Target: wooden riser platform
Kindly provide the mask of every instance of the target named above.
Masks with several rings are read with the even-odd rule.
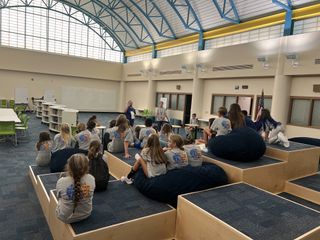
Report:
[[[307,200],[320,205],[320,173],[319,173],[297,179],[289,181],[286,182],[285,192],[286,192],[299,197]]]
[[[129,154],[132,156],[128,159],[124,158],[124,153],[112,153],[105,151],[104,155],[106,156],[107,161],[109,169],[109,171],[116,179],[120,179],[123,176],[127,176],[127,175],[130,171],[135,161],[134,157],[136,153],[140,153],[141,150],[136,149],[132,148],[129,148]]]
[[[289,193],[284,192],[277,195],[280,196],[294,202],[302,205],[306,207],[308,207],[319,212],[320,214],[320,205],[307,200],[291,194]]]
[[[274,193],[282,192],[284,188],[285,180],[285,175],[286,167],[287,163],[279,160],[266,157],[262,157],[260,160],[253,162],[237,162],[219,158],[209,153],[208,153],[202,157],[205,162],[210,162],[216,164],[224,169],[228,176],[229,182],[233,183],[240,182],[245,182],[261,188]]]
[[[290,142],[290,148],[285,148],[279,145],[267,145],[267,149],[265,155],[271,157],[284,161],[288,162],[288,166],[286,172],[286,179],[292,179],[312,174],[318,171],[320,152],[320,148],[310,145],[294,142]]]
[[[249,239],[266,240],[290,240],[294,239],[305,240],[315,240],[319,239],[320,233],[320,213],[267,192],[252,186],[242,183],[215,188],[210,190],[187,194],[179,196],[177,212],[177,220],[176,239],[191,240],[197,239],[206,240],[212,239],[227,240],[245,240]]]
[[[28,174],[32,183],[32,184],[35,190],[36,188],[38,183],[37,180],[37,175],[43,174],[47,174],[51,172],[50,171],[49,167],[41,167],[34,165],[29,165],[28,170]]]
[[[56,218],[55,211],[57,204],[57,200],[52,190],[50,196],[49,219],[49,226],[52,234],[55,240],[69,240],[73,239],[78,240],[101,240],[110,239],[115,240],[132,239],[134,240],[149,239],[161,240],[166,239],[173,239],[175,234],[176,210],[165,204],[153,201],[143,196],[132,186],[126,185],[118,181],[109,182],[108,190],[103,193],[98,193],[94,194],[93,211],[90,218],[81,222],[72,224],[65,224]]]

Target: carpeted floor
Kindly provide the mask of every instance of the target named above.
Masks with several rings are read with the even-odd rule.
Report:
[[[1,162],[0,174],[0,239],[7,240],[46,240],[52,239],[48,226],[42,213],[42,211],[28,175],[28,165],[35,164],[36,152],[34,148],[37,141],[39,132],[48,130],[47,125],[41,124],[41,121],[35,117],[35,114],[30,114],[29,130],[29,134],[28,138],[20,141],[16,148],[10,140],[3,141],[1,138],[0,145],[0,164]],[[112,119],[116,118],[117,114],[96,113],[98,120],[102,125],[108,126],[108,122]],[[79,113],[78,121],[86,123],[88,119],[93,113]],[[136,122],[142,124],[143,120],[137,118]]]

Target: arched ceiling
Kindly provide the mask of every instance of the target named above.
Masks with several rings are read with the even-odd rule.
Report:
[[[271,14],[275,12],[284,11],[285,7],[290,5],[293,9],[305,4],[319,3],[320,1],[308,0],[57,0],[80,11],[91,18],[108,31],[123,50],[130,50],[152,45],[161,42],[179,38],[194,33],[201,33],[207,30],[240,23],[252,19]]]

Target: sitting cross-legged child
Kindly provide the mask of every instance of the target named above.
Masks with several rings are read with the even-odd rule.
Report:
[[[127,176],[122,176],[120,180],[128,184],[132,184],[133,180],[132,179],[139,168],[141,166],[146,177],[150,178],[164,174],[168,171],[166,167],[167,163],[167,159],[160,145],[159,138],[157,134],[151,134],[148,138],[145,146],[140,154],[135,155],[136,161],[130,172]]]

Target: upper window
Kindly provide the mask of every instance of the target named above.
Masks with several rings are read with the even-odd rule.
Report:
[[[319,128],[320,126],[320,99],[310,98],[292,97],[291,100],[291,105],[289,117],[289,123],[295,125],[309,127],[314,127]]]
[[[9,0],[7,7],[11,8],[2,8],[0,11],[0,44],[4,46],[16,47],[76,56],[108,61],[122,62],[123,54],[117,45],[101,26],[90,20],[82,13],[72,8],[72,14],[68,13],[69,7],[60,2],[56,3],[49,9],[47,7],[49,0],[33,0],[26,8],[25,1],[17,0]]]
[[[266,96],[265,94],[264,99],[264,108],[269,110],[270,111],[271,111],[272,99],[272,97],[270,96]],[[260,102],[261,96],[257,96],[256,105],[256,114],[255,112],[256,116],[257,116],[259,108],[259,104]]]

